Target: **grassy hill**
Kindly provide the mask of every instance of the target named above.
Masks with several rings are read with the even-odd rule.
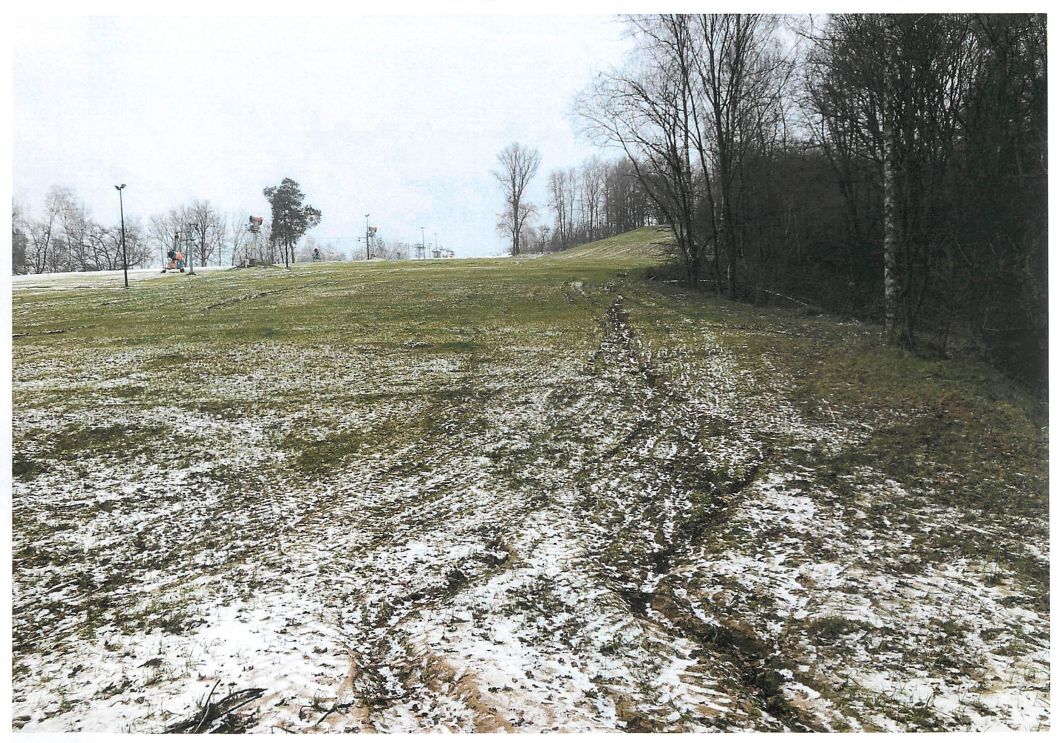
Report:
[[[13,715],[21,730],[158,730],[193,715],[207,696],[260,688],[260,696],[220,722],[251,731],[288,730],[909,730],[1049,727],[1049,572],[1045,418],[1039,404],[988,366],[922,359],[882,346],[877,328],[824,317],[734,304],[649,278],[663,257],[661,232],[648,228],[560,254],[534,258],[301,265],[146,277],[125,290],[81,279],[16,285],[13,297]]]

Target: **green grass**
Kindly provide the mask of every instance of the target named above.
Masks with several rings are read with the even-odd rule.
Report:
[[[687,554],[770,553],[792,534],[783,521],[762,536],[749,525],[727,526],[746,489],[773,474],[802,473],[789,481],[854,527],[879,533],[877,562],[901,581],[962,559],[990,569],[987,585],[1008,585],[1025,607],[1047,612],[1049,564],[1024,548],[1048,537],[1046,411],[1040,401],[994,370],[970,359],[921,359],[879,343],[880,329],[823,316],[736,304],[673,284],[662,248],[666,233],[650,227],[566,252],[534,258],[320,264],[151,277],[129,287],[14,291],[13,298],[13,555],[18,571],[48,572],[69,560],[103,561],[104,555],[84,555],[75,536],[82,525],[158,508],[155,528],[113,535],[104,552],[127,550],[111,568],[77,574],[73,599],[55,594],[47,606],[57,617],[84,613],[85,636],[112,622],[131,634],[153,626],[178,635],[198,616],[183,594],[164,594],[133,605],[110,587],[128,571],[163,571],[188,563],[210,576],[259,559],[258,544],[288,512],[298,519],[286,536],[313,535],[339,505],[329,492],[371,474],[370,497],[343,519],[343,531],[381,528],[380,541],[419,518],[422,527],[443,531],[472,483],[445,468],[455,455],[487,462],[491,499],[513,498],[528,513],[560,505],[604,537],[591,558],[632,587],[648,573],[665,576]],[[870,647],[903,652],[903,638],[850,618],[828,603],[812,618],[787,629],[826,656],[843,659]],[[945,617],[932,628],[945,642],[909,660],[938,665],[974,632],[967,624]],[[512,612],[565,609],[548,584],[533,584],[511,597]],[[832,425],[861,434],[854,444],[805,440],[779,425],[793,417],[821,431]],[[842,562],[841,545],[811,533],[795,535],[804,560]],[[768,595],[752,595],[732,604],[732,619],[749,621],[773,608]],[[442,593],[462,590],[483,562],[435,575]],[[693,575],[735,598],[743,590],[738,575]],[[906,725],[935,727],[932,709],[904,710]],[[33,606],[17,616],[19,652],[28,645]],[[180,488],[171,524],[164,476],[172,475]],[[1021,653],[1025,639],[995,633],[1005,653]],[[780,677],[759,676],[755,686],[775,697]],[[766,659],[761,645],[716,650]],[[716,393],[722,408],[705,413],[691,405]],[[862,700],[831,688],[831,697],[855,710]],[[883,540],[890,532],[908,536],[896,551]],[[572,624],[555,635],[565,642],[580,638]],[[671,497],[664,512],[643,493]],[[650,599],[632,589],[624,594],[629,604]],[[870,499],[887,479],[900,485]],[[633,339],[620,348],[621,322]]]
[[[1045,540],[1047,487],[1046,406],[1029,391],[995,369],[973,359],[925,359],[880,343],[880,328],[794,311],[753,307],[688,293],[679,287],[642,282],[635,296],[642,299],[629,313],[651,347],[660,350],[677,346],[681,334],[691,335],[684,317],[714,332],[724,348],[735,354],[740,364],[766,380],[781,375],[786,385],[778,392],[807,420],[825,424],[832,418],[857,420],[869,433],[865,441],[833,454],[786,448],[779,439],[772,446],[799,464],[813,468],[822,481],[853,504],[860,486],[853,474],[861,467],[870,467],[901,483],[912,484],[915,504],[958,509],[969,526],[998,522],[1031,524],[1032,540]],[[1049,597],[1042,576],[1046,563],[1026,557],[983,532],[961,531],[956,540],[944,542],[943,531],[919,534],[917,555],[987,559],[1043,588],[1037,602],[1042,608]],[[691,349],[687,362],[705,364],[712,349]],[[765,385],[743,391],[749,397],[774,393]],[[885,503],[885,513],[901,517],[901,502]]]
[[[231,420],[260,412],[299,414],[313,395],[313,387],[342,376],[347,353],[383,368],[390,382],[380,391],[371,378],[351,379],[342,394],[328,389],[329,401],[344,399],[352,409],[422,389],[423,375],[414,372],[436,362],[454,370],[425,373],[430,404],[451,407],[446,397],[471,398],[482,391],[483,379],[472,372],[520,365],[527,355],[589,354],[603,333],[597,320],[617,291],[624,293],[630,319],[646,348],[678,350],[687,365],[706,364],[712,349],[696,346],[692,333],[705,326],[751,372],[765,379],[779,374],[791,382],[781,393],[809,420],[824,421],[835,409],[859,419],[873,431],[865,443],[829,458],[806,454],[804,462],[830,474],[832,487],[849,490],[845,475],[867,465],[902,481],[930,485],[940,506],[954,500],[985,513],[1037,517],[1046,485],[1045,409],[1024,390],[986,365],[964,360],[926,360],[880,344],[878,329],[805,314],[735,304],[650,279],[664,261],[665,232],[650,227],[559,254],[520,259],[295,265],[291,270],[235,270],[195,276],[165,275],[121,288],[15,292],[13,299],[15,381],[56,380],[57,384],[14,385],[14,411],[43,407],[134,415],[164,402],[189,412]],[[427,434],[432,418],[421,411],[412,420],[342,428],[315,434],[289,430],[276,443],[307,474],[339,467],[349,454],[400,443]],[[35,478],[52,458],[106,455],[126,458],[151,450],[163,430],[105,423],[54,432],[42,448],[51,456],[32,456],[19,451],[19,440],[41,434],[17,429],[13,472],[20,479]],[[273,351],[293,356],[325,347],[337,352],[317,363],[306,388],[222,398],[212,393],[216,382],[245,375],[248,364],[267,362]],[[702,438],[723,433],[724,421],[702,421]],[[1039,568],[1011,563],[1019,572]],[[743,390],[748,397],[768,390]]]
[[[901,480],[934,485],[939,504],[953,497],[981,510],[1029,517],[1039,512],[1039,499],[1046,489],[1044,408],[1020,387],[985,365],[963,360],[925,360],[879,344],[878,328],[840,323],[828,318],[734,304],[647,279],[664,259],[665,232],[650,227],[569,251],[539,258],[356,264],[301,264],[289,270],[237,270],[195,276],[168,275],[132,284],[132,288],[15,292],[13,299],[13,360],[16,380],[70,380],[70,384],[14,386],[14,411],[43,406],[133,413],[153,407],[161,400],[193,412],[232,419],[256,410],[298,411],[312,389],[220,400],[212,394],[212,382],[246,373],[246,352],[267,360],[270,348],[289,353],[326,347],[369,357],[389,371],[406,370],[407,380],[380,393],[369,379],[348,381],[349,403],[364,404],[366,394],[389,397],[420,386],[412,370],[435,361],[456,366],[460,395],[474,395],[481,382],[467,371],[500,367],[528,354],[590,353],[602,333],[596,321],[616,290],[624,292],[633,325],[648,348],[682,350],[689,364],[704,363],[709,350],[686,343],[688,320],[708,328],[750,371],[765,377],[779,373],[792,382],[782,393],[809,419],[824,420],[832,408],[858,417],[874,430],[867,442],[826,461],[811,461],[833,475],[833,483],[860,466],[874,466]],[[65,457],[83,453],[127,456],[150,448],[156,429],[137,431],[120,423],[59,431],[44,448]],[[392,433],[376,428],[314,436],[291,432],[281,448],[293,451],[300,466],[311,471],[363,448],[368,437],[383,446]],[[45,464],[15,449],[15,476],[31,479]],[[341,352],[314,370],[322,382],[342,373]],[[446,384],[431,385],[428,393],[435,400],[453,392]],[[29,433],[16,429],[16,443]]]

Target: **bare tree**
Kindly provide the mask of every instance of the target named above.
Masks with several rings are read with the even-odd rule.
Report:
[[[584,162],[581,167],[581,199],[582,225],[585,232],[585,239],[589,242],[597,239],[599,226],[603,208],[607,166],[598,156],[593,156]]]
[[[758,14],[701,14],[692,18],[693,37],[699,47],[692,56],[692,69],[702,96],[698,141],[700,156],[711,158],[716,186],[714,198],[716,233],[720,253],[725,256],[727,294],[733,298],[741,294],[738,271],[741,253],[735,229],[738,220],[736,191],[745,159],[751,151],[760,150],[768,137],[775,135],[782,117],[783,91],[793,69],[778,51],[773,40],[778,24],[778,17]]]
[[[155,214],[149,218],[146,230],[145,241],[149,251],[149,255],[157,256],[163,267],[167,261],[166,256],[169,250],[175,249],[178,238],[178,234],[181,228],[174,215],[170,214]]]
[[[248,259],[253,243],[253,237],[249,230],[249,214],[243,210],[229,213],[227,221],[227,231],[231,238],[231,248],[230,265],[236,265]]]
[[[567,195],[567,214],[566,218],[567,232],[567,242],[566,247],[573,244],[575,239],[575,216],[578,185],[577,169],[574,167],[568,167],[565,172],[565,191]]]
[[[30,221],[27,225],[29,254],[26,259],[35,273],[54,271],[87,270],[90,266],[87,259],[87,233],[91,224],[84,207],[70,188],[61,186],[52,186],[45,196],[45,215],[41,221]]]
[[[607,167],[604,204],[604,218],[607,235],[611,235],[620,233],[643,226],[647,223],[649,208],[648,200],[630,162],[625,158]]]
[[[215,255],[222,261],[222,251],[226,236],[227,228],[226,222],[217,209],[207,200],[197,200],[184,210],[186,225],[192,227],[192,238],[198,264],[202,266],[208,265]]]
[[[37,274],[43,273],[48,270],[49,256],[54,247],[56,227],[59,213],[56,203],[51,198],[45,198],[45,213],[42,220],[26,219],[26,233],[28,238],[27,249],[27,270]]]
[[[94,264],[90,242],[90,236],[96,226],[89,218],[86,208],[77,198],[74,192],[67,188],[57,188],[48,195],[59,214],[59,223],[61,230],[63,251],[52,251],[53,261],[51,271],[80,271],[97,270],[98,266]]]
[[[540,163],[540,153],[535,149],[526,147],[515,142],[503,149],[498,156],[500,167],[492,173],[503,189],[506,203],[505,209],[501,214],[498,229],[511,236],[512,245],[511,254],[517,256],[520,252],[522,234],[527,222],[535,213],[535,207],[525,201],[525,188],[536,173]]]
[[[271,222],[264,222],[255,238],[256,242],[256,253],[258,260],[273,264],[278,263],[277,240],[273,239]]]
[[[29,242],[27,221],[24,209],[19,203],[12,200],[12,219],[11,223],[12,237],[12,274],[26,274],[28,268],[27,261],[27,250]]]
[[[128,220],[127,218],[125,228],[125,252],[129,267],[147,267],[153,260],[153,249],[147,238],[147,232],[138,219]],[[115,224],[110,230],[114,237],[113,247],[114,267],[117,268],[121,266],[122,258],[120,238],[120,224]]]
[[[688,283],[696,285],[700,277],[704,243],[699,234],[702,230],[699,210],[703,200],[703,186],[708,186],[707,162],[703,157],[696,173],[691,156],[691,138],[697,131],[697,104],[691,75],[693,44],[685,16],[635,17],[629,21],[637,38],[636,54],[626,69],[600,74],[591,87],[578,97],[576,108],[588,132],[598,144],[618,146],[623,150],[645,191],[665,221],[671,226]]]
[[[946,215],[959,206],[946,187],[953,157],[966,148],[965,119],[982,58],[971,15],[867,15],[837,15],[817,41],[813,57],[816,75],[810,98],[817,120],[816,132],[834,164],[850,210],[850,221],[861,231],[857,202],[850,190],[861,180],[882,204],[882,289],[885,332],[890,343],[913,348],[917,317],[939,281],[938,269],[945,243],[955,228],[946,225]]]
[[[88,226],[83,238],[83,254],[80,259],[86,270],[111,270],[122,267],[121,241],[120,228],[112,230],[104,226],[92,223]]]
[[[555,170],[550,173],[548,178],[549,200],[548,206],[553,210],[555,216],[553,237],[556,247],[563,248],[569,247],[571,229],[567,215],[567,202],[571,196],[566,189],[566,176],[563,170]]]
[[[622,147],[642,187],[673,230],[689,283],[698,283],[705,260],[711,262],[715,281],[732,297],[741,295],[738,270],[743,255],[736,235],[738,177],[747,152],[762,146],[782,119],[782,91],[791,69],[771,41],[779,20],[774,17],[755,15],[709,14],[693,16],[663,14],[628,18],[637,46],[629,68],[600,76],[591,90],[581,96],[577,109],[597,141]]]
[[[594,155],[577,168],[551,170],[548,179],[548,206],[553,215],[552,224],[540,229],[540,240],[551,250],[563,249],[582,242],[595,240],[643,226],[646,222],[649,210],[648,199],[637,179],[632,163],[626,158],[616,162],[607,162]]]

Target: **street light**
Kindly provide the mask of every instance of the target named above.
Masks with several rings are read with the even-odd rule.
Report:
[[[365,216],[365,240],[366,260],[371,260],[370,243],[370,238],[371,234],[370,230],[369,221],[370,214],[368,212]]]
[[[123,259],[124,285],[125,289],[129,286],[127,274],[127,255],[126,248],[125,229],[123,217],[123,198],[122,193],[127,184],[114,185],[119,194],[119,205],[121,216],[121,240]]]
[[[424,232],[424,227],[420,226],[421,234],[421,247],[423,259],[427,258],[426,254],[426,250]]]

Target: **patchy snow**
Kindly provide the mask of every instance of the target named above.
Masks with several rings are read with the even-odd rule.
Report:
[[[488,332],[513,336],[473,369],[464,356],[407,341],[385,349],[323,344],[304,349],[267,341],[211,348],[175,343],[157,351],[83,347],[68,355],[36,337],[15,346],[14,452],[25,473],[13,481],[13,719],[21,731],[158,731],[197,712],[216,683],[215,698],[241,688],[265,690],[244,712],[249,732],[872,730],[1036,730],[1049,728],[1049,615],[1010,574],[970,559],[913,563],[915,540],[936,530],[999,529],[994,523],[971,527],[957,510],[936,507],[915,486],[864,466],[827,481],[810,465],[865,440],[871,427],[849,412],[830,408],[809,420],[787,401],[782,373],[748,369],[703,322],[681,322],[670,346],[655,348],[635,330],[644,304],[577,282],[569,285],[599,331],[591,348],[497,324]],[[168,388],[172,365],[209,385]],[[1049,560],[1043,542],[1023,545],[1026,559]]]

